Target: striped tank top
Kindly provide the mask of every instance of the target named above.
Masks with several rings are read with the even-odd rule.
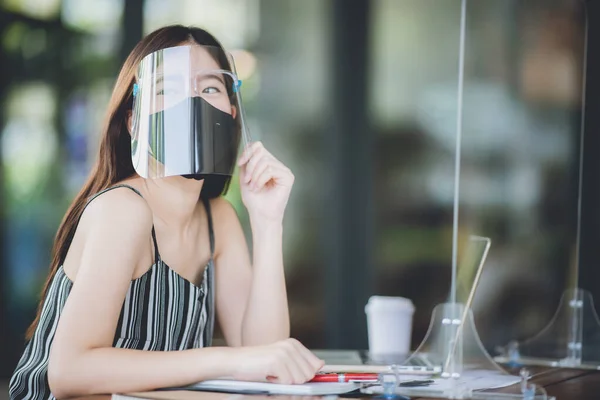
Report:
[[[214,235],[209,201],[204,202],[207,214],[211,252],[211,257],[204,271],[202,283],[197,287],[166,265],[161,259],[153,225],[151,233],[154,246],[155,262],[145,274],[131,281],[120,314],[113,341],[113,347],[142,350],[163,351],[180,350],[210,346],[212,338],[214,319]],[[52,280],[43,304],[39,323],[32,337],[27,343],[23,354],[10,381],[9,394],[11,399],[54,399],[48,384],[47,370],[50,350],[61,313],[73,284],[61,265]],[[141,195],[138,191],[131,186],[120,184],[104,190],[93,196],[86,205],[105,192],[118,187],[126,187]]]

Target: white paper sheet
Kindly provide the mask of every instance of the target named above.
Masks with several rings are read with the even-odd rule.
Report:
[[[518,376],[510,375],[495,371],[483,370],[473,370],[469,371],[465,371],[459,379],[430,378],[436,382],[428,386],[404,388],[414,392],[422,391],[425,392],[450,390],[455,384],[475,390],[492,389],[506,387],[518,383],[522,380]],[[383,388],[379,385],[366,389],[364,393],[375,394],[383,394]],[[417,379],[414,375],[400,375],[400,381],[411,381]]]

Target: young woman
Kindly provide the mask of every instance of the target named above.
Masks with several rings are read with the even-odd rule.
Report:
[[[223,377],[299,384],[311,379],[324,363],[297,341],[289,338],[289,321],[282,257],[282,220],[294,179],[293,174],[258,142],[247,144],[240,158],[236,159],[244,124],[235,71],[221,45],[207,31],[177,25],[162,28],[145,37],[130,54],[118,77],[109,106],[96,165],[65,216],[56,237],[50,271],[37,316],[28,333],[28,342],[10,383],[10,398],[42,399],[136,391],[190,384],[202,380]],[[239,167],[242,198],[250,216],[253,242],[252,263],[236,211],[220,196],[226,191],[236,162]],[[228,347],[210,347],[215,312]]]

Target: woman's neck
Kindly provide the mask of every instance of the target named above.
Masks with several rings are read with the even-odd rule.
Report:
[[[139,178],[140,185],[142,186],[143,194],[151,209],[155,220],[166,226],[177,231],[185,232],[189,227],[194,215],[197,210],[197,206],[204,181],[184,178],[184,177],[175,176],[159,179],[145,179]]]

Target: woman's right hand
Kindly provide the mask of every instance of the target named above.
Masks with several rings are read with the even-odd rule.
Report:
[[[302,384],[312,379],[325,363],[318,358],[298,341],[294,339],[286,339],[269,345],[249,347],[235,349],[237,354],[234,358],[233,378],[238,380],[253,381],[265,381],[286,384]]]

